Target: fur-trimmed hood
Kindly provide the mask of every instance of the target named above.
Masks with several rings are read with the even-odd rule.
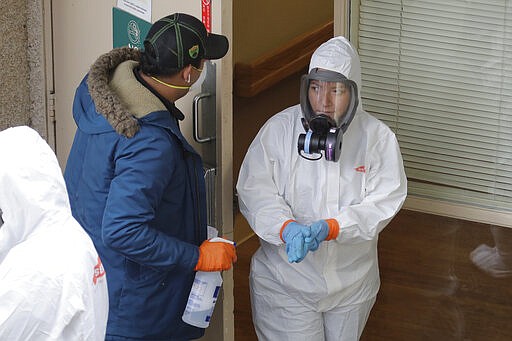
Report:
[[[112,75],[117,66],[123,62],[129,60],[140,61],[140,51],[132,48],[124,47],[115,49],[100,56],[91,67],[88,76],[87,82],[89,93],[96,107],[96,111],[104,116],[113,128],[120,134],[131,137],[139,130],[139,126],[135,117],[127,111],[126,107],[121,101],[119,97],[109,85]]]
[[[128,137],[133,137],[140,129],[139,120],[152,112],[161,111],[168,111],[163,102],[148,89],[138,81],[134,74],[133,69],[138,65],[140,58],[140,50],[125,47],[114,49],[98,58],[91,67],[89,72],[77,90],[73,107],[73,114],[76,122],[80,129],[89,133],[99,133],[114,130],[119,134]]]

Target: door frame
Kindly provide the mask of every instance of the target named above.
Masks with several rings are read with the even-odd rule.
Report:
[[[334,24],[334,36],[344,36],[348,38],[350,19],[349,21],[350,7],[350,0],[334,0],[334,12],[333,16]]]

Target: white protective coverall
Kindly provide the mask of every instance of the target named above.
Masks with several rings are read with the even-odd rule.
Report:
[[[105,273],[92,242],[85,232],[72,216],[63,176],[54,153],[47,143],[33,129],[26,127],[15,127],[0,132],[0,207],[4,223],[0,228],[0,340],[104,340],[108,313],[108,297]]]
[[[395,135],[387,126],[363,110],[360,98],[357,113],[344,135],[340,160],[335,162],[325,160],[311,161],[298,156],[297,147],[299,134],[305,132],[301,121],[302,113],[299,105],[293,106],[271,117],[263,126],[251,144],[241,167],[237,187],[241,211],[260,240],[261,246],[252,258],[250,279],[253,320],[260,340],[357,340],[362,332],[380,285],[377,255],[378,235],[400,209],[406,197],[407,183],[400,151]],[[335,218],[341,230],[335,240],[321,242],[319,250],[307,254],[301,263],[289,263],[285,249],[279,233],[284,222],[292,218],[301,224],[309,225],[317,220]],[[335,37],[319,47],[312,56],[309,69],[320,68],[341,73],[356,83],[361,94],[360,64],[355,50],[345,38]]]

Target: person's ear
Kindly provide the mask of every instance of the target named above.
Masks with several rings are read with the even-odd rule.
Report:
[[[183,80],[188,84],[192,83],[191,82],[192,70],[192,65],[190,64],[181,70],[183,71],[181,72]]]

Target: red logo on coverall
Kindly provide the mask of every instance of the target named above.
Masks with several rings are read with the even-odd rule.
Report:
[[[94,266],[94,270],[93,283],[96,284],[99,278],[105,276],[105,271],[102,264],[100,257],[98,257],[98,263]]]
[[[356,172],[366,173],[366,170],[364,165],[360,166],[356,168],[355,169]]]

